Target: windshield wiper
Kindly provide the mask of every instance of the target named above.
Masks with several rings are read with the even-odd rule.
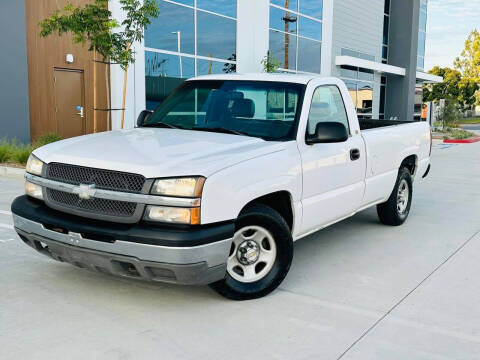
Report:
[[[193,127],[191,130],[205,131],[212,132],[222,133],[238,135],[243,136],[251,136],[249,137],[253,136],[248,134],[247,133],[235,130],[219,127],[215,127],[211,128],[207,127]]]
[[[144,124],[143,123],[142,127],[152,127],[176,129],[185,129],[182,127],[177,125],[173,125],[162,122],[156,122],[158,123]]]

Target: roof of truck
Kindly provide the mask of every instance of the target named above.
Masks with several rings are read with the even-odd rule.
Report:
[[[259,81],[291,82],[292,83],[307,84],[311,80],[315,78],[320,77],[320,75],[310,74],[297,74],[275,73],[251,73],[241,74],[236,73],[232,74],[218,74],[198,76],[188,80],[236,80]]]

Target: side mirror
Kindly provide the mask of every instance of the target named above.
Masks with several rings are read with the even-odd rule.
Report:
[[[321,122],[316,125],[315,134],[313,135],[307,135],[306,140],[306,144],[310,145],[318,143],[336,143],[343,142],[347,141],[349,136],[348,131],[344,124],[337,122]]]
[[[143,110],[139,115],[137,119],[137,127],[142,127],[145,122],[148,121],[148,120],[153,113],[153,111],[147,110]]]

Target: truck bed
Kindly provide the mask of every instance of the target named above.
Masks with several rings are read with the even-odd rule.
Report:
[[[359,123],[361,131],[362,130],[366,130],[378,128],[383,127],[394,126],[411,123],[415,123],[417,121],[407,121],[391,120],[387,120],[367,119],[369,120],[363,119],[359,119]]]

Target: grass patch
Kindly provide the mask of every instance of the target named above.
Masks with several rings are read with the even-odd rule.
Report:
[[[468,131],[456,129],[455,130],[451,130],[450,132],[446,134],[445,139],[452,139],[461,140],[469,138],[474,136],[474,134]]]
[[[480,124],[480,117],[475,117],[477,118],[471,118],[459,119],[459,121],[457,121],[461,124]]]
[[[42,136],[35,141],[30,145],[26,145],[20,143],[14,139],[9,141],[4,139],[2,141],[0,138],[0,163],[13,163],[23,165],[25,165],[29,157],[33,150],[37,148],[53,142],[63,139],[57,134],[50,133],[52,134],[46,134]]]

